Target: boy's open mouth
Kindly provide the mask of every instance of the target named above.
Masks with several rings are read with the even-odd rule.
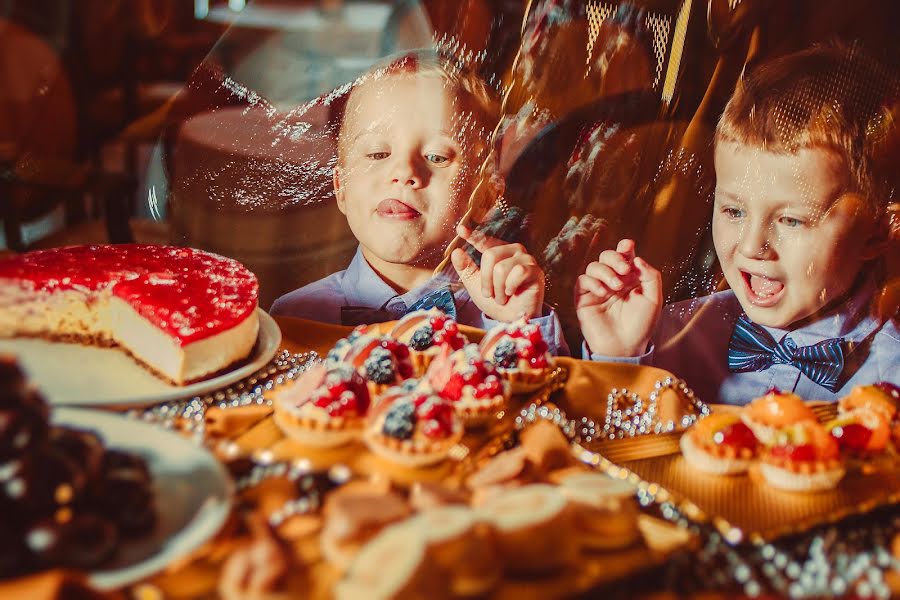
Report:
[[[742,270],[741,273],[745,283],[745,287],[748,299],[753,305],[764,307],[772,306],[779,301],[785,288],[784,283],[766,276],[747,272]]]
[[[417,218],[422,214],[419,211],[398,199],[390,198],[381,201],[377,206],[376,211],[378,215],[387,218],[401,220],[409,220]]]

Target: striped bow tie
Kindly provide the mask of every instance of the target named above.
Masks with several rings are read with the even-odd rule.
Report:
[[[343,325],[354,326],[364,324],[380,323],[397,319],[408,313],[418,310],[426,310],[432,308],[438,308],[453,319],[457,319],[457,312],[452,292],[449,287],[443,287],[427,294],[414,303],[404,311],[393,311],[385,309],[377,309],[355,306],[341,306],[341,321]]]
[[[810,346],[799,347],[792,339],[788,338],[779,343],[763,328],[749,320],[746,315],[741,315],[736,324],[728,347],[728,367],[733,372],[762,371],[776,364],[789,364],[794,366],[810,379],[830,391],[835,392],[838,387],[838,379],[844,367],[844,359],[843,338],[828,339]]]

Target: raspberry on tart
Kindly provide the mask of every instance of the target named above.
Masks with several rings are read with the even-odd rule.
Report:
[[[838,405],[839,412],[843,413],[862,408],[876,412],[881,415],[888,424],[893,427],[900,425],[900,414],[898,410],[900,406],[900,387],[888,382],[879,382],[871,385],[855,386],[846,397],[840,399]]]
[[[392,329],[389,336],[409,346],[412,361],[418,375],[422,374],[443,346],[448,346],[455,351],[461,348],[467,343],[466,337],[460,332],[456,321],[438,309],[431,309],[414,311],[401,318]]]
[[[425,385],[412,386],[410,382],[405,382],[404,386],[390,389],[380,397],[377,404],[371,412],[364,436],[366,443],[373,452],[391,461],[405,466],[416,467],[434,464],[444,459],[455,444],[461,439],[463,432],[462,424],[454,409],[452,403],[438,395]]]
[[[506,406],[510,394],[508,382],[501,378],[493,364],[482,358],[477,345],[468,344],[462,348],[453,351],[446,345],[442,351],[432,362],[426,374],[426,378],[433,389],[443,397],[453,402],[456,411],[466,425],[476,426],[485,424],[495,417],[497,413]]]
[[[891,438],[890,424],[883,413],[869,407],[860,407],[839,414],[839,416],[828,423],[825,428],[837,442],[841,450],[852,455],[862,456],[880,453],[885,450]]]
[[[524,393],[536,390],[545,384],[555,365],[553,358],[538,326],[523,319],[511,324],[500,324],[489,331],[479,344],[481,355],[484,359],[493,363],[500,374],[510,382],[513,393]]]
[[[758,451],[759,443],[751,430],[736,414],[714,413],[699,421],[684,433],[680,441],[681,450],[686,461],[698,470],[713,474],[736,474],[746,472],[751,465]]]
[[[257,309],[258,281],[254,274],[234,260],[192,248],[127,244],[117,245],[74,246],[30,252],[0,261],[0,337],[36,337],[94,345],[121,347],[147,369],[178,386],[213,376],[249,356],[256,342],[259,326]]]
[[[318,447],[333,447],[347,443],[360,436],[370,404],[370,397],[367,385],[360,374],[347,364],[339,364],[331,369],[321,363],[306,371],[290,385],[278,392],[274,402],[274,416],[276,424],[288,435],[303,444]]]
[[[785,427],[778,432],[774,444],[763,453],[760,468],[762,474],[768,483],[774,487],[788,491],[815,491],[833,489],[844,475],[845,469],[840,454],[838,443],[822,425],[815,421],[809,420],[798,422]]]

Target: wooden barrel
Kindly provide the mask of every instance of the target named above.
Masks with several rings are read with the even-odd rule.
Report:
[[[317,106],[303,114],[244,107],[229,107],[198,115],[185,122],[178,135],[169,158],[171,218],[176,243],[198,247],[237,259],[256,273],[260,280],[260,305],[266,309],[280,295],[345,267],[349,263],[357,244],[334,200],[332,181],[336,132],[329,128],[327,107]]]

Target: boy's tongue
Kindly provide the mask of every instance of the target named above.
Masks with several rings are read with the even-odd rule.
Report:
[[[752,291],[758,296],[771,296],[781,291],[784,287],[783,283],[758,275],[750,275],[750,286]]]

